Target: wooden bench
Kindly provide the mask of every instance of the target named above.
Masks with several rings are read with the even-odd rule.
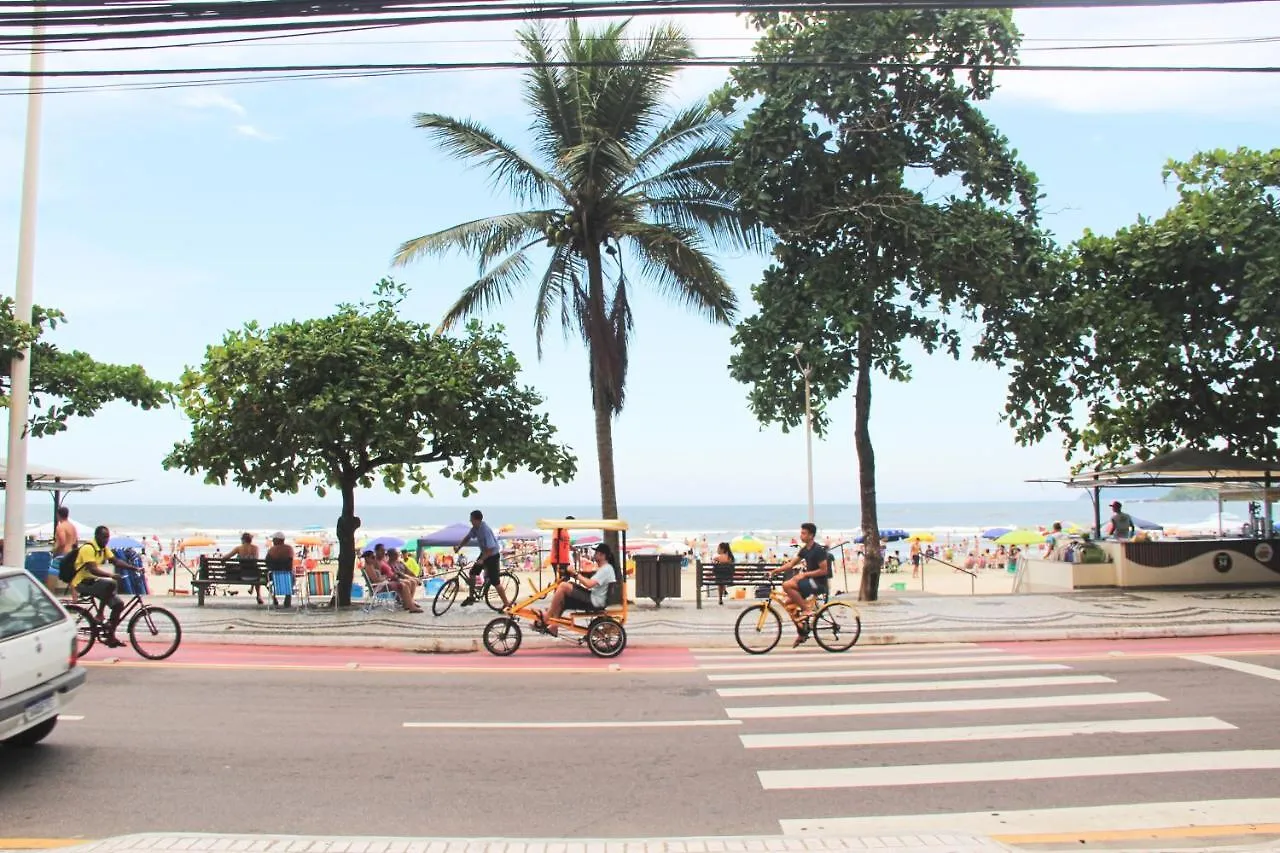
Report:
[[[745,562],[736,562],[732,565],[733,573],[731,581],[723,585],[727,587],[747,587],[753,589],[760,585],[768,584],[773,579],[781,580],[781,576],[770,576],[768,571],[778,568],[783,563]],[[698,560],[696,567],[695,585],[696,589],[696,608],[701,609],[704,596],[710,598],[720,584],[717,578],[717,571],[726,572],[726,565]]]
[[[265,560],[235,557],[201,556],[195,578],[191,581],[191,585],[197,596],[198,606],[203,606],[206,594],[209,588],[215,586],[232,586],[259,587],[270,590],[269,574]]]

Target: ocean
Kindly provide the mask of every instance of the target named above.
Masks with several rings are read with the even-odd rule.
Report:
[[[155,533],[163,537],[196,532],[219,535],[245,530],[257,532],[276,530],[295,532],[311,527],[332,531],[339,509],[337,504],[309,506],[249,505],[101,505],[78,501],[73,494],[67,501],[73,520],[91,526],[106,524],[116,533]],[[1002,526],[1015,527],[1046,526],[1057,520],[1091,527],[1093,514],[1090,501],[1085,496],[1073,501],[948,502],[944,503],[887,503],[879,505],[881,528],[956,530]],[[635,505],[620,510],[633,532],[655,535],[682,533],[792,533],[807,518],[805,505]],[[356,504],[362,523],[361,533],[402,533],[465,521],[472,506],[381,506]],[[1216,502],[1143,502],[1121,496],[1129,512],[1137,517],[1163,524],[1196,523],[1217,515]],[[530,527],[537,519],[570,515],[580,518],[598,517],[599,506],[483,506],[487,518],[495,527],[507,524]],[[817,505],[815,522],[821,530],[848,531],[860,527],[858,505]],[[29,502],[27,524],[47,522],[52,514],[51,500]],[[1247,517],[1247,504],[1226,504],[1224,509],[1239,517]],[[1114,492],[1103,496],[1109,502]]]

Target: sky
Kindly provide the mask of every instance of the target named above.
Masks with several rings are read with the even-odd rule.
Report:
[[[476,273],[474,260],[455,256],[391,271],[390,256],[402,240],[516,206],[479,173],[448,160],[411,121],[424,111],[474,118],[528,151],[527,123],[516,72],[473,72],[357,79],[48,95],[45,101],[40,170],[35,301],[64,310],[69,321],[51,339],[106,361],[141,364],[155,377],[174,380],[229,328],[328,314],[338,302],[359,301],[389,272],[412,288],[404,311],[433,324]],[[1166,210],[1175,197],[1159,176],[1164,161],[1210,148],[1273,147],[1280,122],[1280,88],[1267,75],[1007,72],[986,111],[1042,180],[1047,224],[1064,243],[1088,228],[1103,233]],[[627,407],[613,429],[620,504],[803,504],[805,480],[804,434],[757,424],[746,405],[747,388],[727,376],[731,330],[712,327],[649,293],[638,298]],[[880,499],[889,502],[1048,499],[1071,495],[1027,479],[1060,476],[1067,469],[1059,439],[1021,448],[1001,419],[1006,381],[995,368],[913,352],[914,378],[908,385],[875,379],[872,425]],[[1280,35],[1280,2],[1167,8],[1047,10],[1017,13],[1027,64],[1280,65],[1280,42],[1216,46],[1211,40]],[[143,412],[117,402],[60,435],[31,442],[30,461],[132,481],[94,494],[95,504],[216,504],[256,502],[247,492],[161,469],[161,459],[189,430],[178,410]],[[511,27],[497,25],[425,26],[370,33],[322,35],[266,44],[51,56],[50,68],[512,59]],[[582,505],[599,499],[584,348],[553,335],[540,362],[532,340],[532,287],[485,320],[503,324],[528,382],[539,390],[563,439],[580,455],[577,479],[556,489],[524,474],[482,486],[475,501],[488,505]],[[15,270],[25,98],[0,95],[0,274]],[[831,402],[831,431],[814,446],[816,500],[821,504],[857,502],[851,395]],[[701,16],[685,21],[703,54],[745,54],[750,32],[732,16]],[[749,314],[750,290],[767,258],[720,255],[723,267]],[[676,100],[700,97],[723,82],[723,71],[685,71],[676,86]],[[1169,48],[1055,51],[1115,39],[1200,41]],[[378,489],[360,498],[376,504],[422,501]],[[457,504],[459,492],[440,483],[435,500]],[[25,56],[0,57],[0,69],[23,67]],[[305,493],[284,503],[315,503]]]

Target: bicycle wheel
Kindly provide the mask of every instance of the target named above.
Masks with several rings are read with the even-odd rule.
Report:
[[[763,654],[772,650],[780,640],[782,632],[782,625],[778,612],[765,602],[750,606],[741,612],[735,624],[735,638],[739,646],[748,654]]]
[[[432,603],[432,611],[435,616],[441,616],[449,610],[458,596],[459,590],[459,580],[455,577],[446,582],[438,591]]]
[[[514,653],[520,647],[522,639],[522,633],[519,623],[512,617],[501,617],[492,620],[486,626],[482,635],[482,640],[486,650],[497,656],[508,656]]]
[[[150,660],[162,660],[173,654],[180,644],[182,634],[181,627],[176,617],[169,611],[160,607],[146,605],[131,617],[128,627],[128,634],[131,645],[139,655]]]
[[[621,623],[610,617],[606,616],[597,618],[591,622],[586,635],[586,643],[593,654],[602,658],[610,658],[618,656],[625,648],[627,639],[625,630]]]
[[[856,607],[846,601],[835,601],[823,606],[813,618],[812,632],[820,647],[830,652],[844,652],[855,645],[860,636],[861,628],[860,618]]]
[[[73,604],[67,604],[65,609],[72,615],[76,629],[76,658],[81,658],[91,650],[97,639],[97,623],[92,614],[87,608]]]
[[[499,575],[499,583],[506,594],[509,602],[514,603],[518,600],[517,595],[519,587],[519,580],[512,572],[504,571]],[[493,610],[499,612],[503,610],[502,600],[495,584],[485,584],[484,597],[486,604]]]

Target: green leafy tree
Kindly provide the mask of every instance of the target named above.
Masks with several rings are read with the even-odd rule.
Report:
[[[623,22],[589,33],[571,21],[564,39],[556,44],[546,30],[528,27],[519,34],[525,60],[539,64],[524,75],[524,98],[531,113],[535,158],[529,158],[475,121],[421,113],[415,120],[449,155],[485,167],[493,181],[529,208],[468,222],[403,243],[394,259],[401,265],[425,256],[457,250],[477,256],[481,276],[465,290],[444,318],[445,326],[509,300],[521,284],[535,284],[534,323],[540,356],[547,328],[558,321],[564,334],[578,336],[586,346],[595,423],[603,517],[618,517],[611,422],[624,406],[630,340],[634,330],[630,291],[636,279],[714,323],[730,324],[736,309],[735,295],[707,251],[714,245],[759,245],[758,234],[741,226],[733,193],[723,186],[730,128],[724,117],[703,102],[673,112],[664,106],[678,62],[695,55],[688,38],[675,26],[660,26],[631,39]]]
[[[1121,464],[1187,446],[1202,449],[1222,448],[1269,461],[1280,457],[1280,151],[1237,150],[1201,152],[1186,162],[1169,161],[1162,176],[1177,183],[1178,202],[1157,220],[1143,218],[1110,236],[1087,232],[1071,247],[1068,276],[1049,304],[1026,308],[1031,324],[1014,324],[1004,350],[1012,373],[1007,410],[1020,440],[1031,443],[1059,429],[1076,467]]]
[[[172,385],[149,378],[142,367],[135,365],[117,365],[98,362],[85,352],[64,350],[42,337],[66,319],[60,311],[35,306],[31,325],[15,321],[13,299],[0,297],[0,403],[7,407],[10,393],[9,370],[13,359],[20,356],[27,345],[32,346],[30,391],[32,414],[27,425],[31,435],[37,437],[54,434],[65,430],[71,417],[92,417],[105,403],[121,400],[145,410],[158,408],[171,400]]]
[[[792,353],[798,343],[811,371],[817,432],[826,428],[825,405],[853,384],[861,514],[866,550],[861,596],[874,601],[881,567],[874,450],[869,428],[874,373],[907,382],[912,372],[903,348],[909,344],[959,357],[964,324],[980,320],[999,333],[1017,293],[1045,273],[1048,244],[1036,229],[1037,182],[975,105],[994,92],[992,67],[1014,63],[1018,36],[1009,12],[908,10],[858,14],[757,14],[751,20],[765,32],[754,48],[758,61],[737,68],[723,99],[726,110],[740,100],[753,107],[734,143],[731,181],[747,211],[779,237],[773,263],[752,291],[760,311],[738,325],[730,368],[734,378],[751,385],[750,404],[760,421],[794,429],[804,417],[802,385]],[[793,57],[835,57],[856,61],[854,66],[790,63]],[[999,340],[983,330],[979,353]],[[953,74],[953,67],[979,66]]]
[[[270,500],[275,493],[295,493],[310,483],[321,497],[334,488],[341,494],[341,513],[335,526],[339,545],[338,602],[349,605],[355,562],[355,493],[380,479],[390,491],[430,492],[426,466],[433,465],[470,495],[477,484],[525,468],[554,484],[573,478],[576,462],[565,446],[554,443],[556,430],[539,410],[543,399],[532,389],[518,384],[519,364],[503,342],[501,327],[489,331],[472,322],[462,337],[434,334],[429,327],[396,316],[404,289],[386,279],[378,284],[376,305],[342,306],[331,316],[261,328],[252,322],[207,349],[204,365],[183,372],[179,400],[192,422],[192,438],[176,445],[163,464],[192,473],[205,472],[205,482],[224,486],[228,481]]]

